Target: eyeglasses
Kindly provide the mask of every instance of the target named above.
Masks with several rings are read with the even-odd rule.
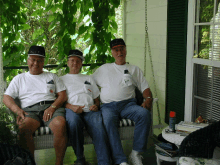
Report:
[[[72,59],[68,59],[69,62],[74,63],[74,62],[78,64],[83,62],[81,61],[83,60],[79,60],[77,59],[78,60]]]
[[[112,49],[112,50],[117,52],[120,51],[124,51],[125,50],[125,46],[121,46],[117,47]]]
[[[33,63],[37,62],[38,63],[43,63],[44,61],[45,60],[40,60],[29,58],[27,59],[29,60]]]

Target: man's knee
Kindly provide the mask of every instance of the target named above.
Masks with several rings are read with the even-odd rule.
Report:
[[[116,125],[120,124],[119,123],[119,116],[115,114],[114,115],[110,113],[105,113],[107,114],[103,115],[103,122],[105,126],[106,127]]]
[[[49,125],[49,126],[54,134],[56,134],[60,132],[61,133],[65,133],[66,131],[66,121],[64,117],[62,116],[58,116],[54,118]]]
[[[70,117],[71,116],[66,116],[66,121],[68,125],[68,127],[71,129],[75,129],[73,128],[77,129],[78,127],[78,129],[85,126],[84,125],[84,124],[80,116],[78,115],[77,115]]]
[[[19,130],[19,134],[25,136],[25,135],[29,135],[32,136],[32,135],[36,130],[39,126],[40,128],[40,122],[31,118],[27,117],[26,119],[19,123],[19,128],[18,126]]]
[[[151,119],[151,112],[150,111],[146,109],[141,107],[137,112],[136,116],[137,114],[138,116],[138,120],[142,120],[148,122],[146,123],[150,123]]]

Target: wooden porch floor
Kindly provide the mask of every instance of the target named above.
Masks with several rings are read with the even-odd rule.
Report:
[[[37,165],[54,165],[55,163],[55,152],[53,148],[52,149],[48,149],[40,150],[35,151],[35,160]],[[157,165],[156,160],[155,152],[154,147],[154,143],[157,141],[153,138],[150,138],[148,144],[148,150],[143,155],[143,164],[146,165]],[[90,163],[92,165],[97,165],[97,163],[96,154],[94,150],[94,146],[91,144],[89,145],[85,145],[84,148],[86,161]],[[64,165],[73,165],[75,160],[76,160],[76,157],[72,148],[73,147],[68,147],[66,152],[64,161]],[[128,157],[132,149],[132,144],[133,144],[131,140],[124,140],[126,141],[122,141],[123,146],[126,156]],[[175,165],[175,163],[166,162],[162,162],[162,165]]]

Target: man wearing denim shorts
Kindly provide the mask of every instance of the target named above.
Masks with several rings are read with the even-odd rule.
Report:
[[[109,139],[112,152],[113,159],[115,164],[125,165],[129,164],[123,151],[118,130],[119,120],[121,118],[125,118],[133,120],[135,123],[134,140],[133,145],[133,149],[130,155],[130,160],[133,165],[143,165],[140,154],[146,150],[147,145],[147,141],[150,129],[151,121],[151,116],[150,111],[152,103],[152,95],[148,84],[142,72],[139,67],[132,65],[126,63],[126,47],[125,43],[123,39],[115,39],[110,42],[111,53],[115,59],[115,62],[102,65],[101,67],[97,69],[93,75],[94,80],[97,85],[101,87],[100,97],[102,103],[101,108],[103,119],[104,125],[106,129]],[[143,97],[146,99],[141,106],[137,105],[135,97],[135,90],[136,86],[143,93]]]
[[[84,154],[84,147],[83,149],[84,141],[84,136],[83,132],[84,127],[85,127],[92,139],[95,149],[98,161],[98,165],[109,165],[111,164],[109,147],[107,135],[104,128],[103,123],[101,112],[99,110],[99,103],[100,105],[99,96],[99,90],[97,86],[91,76],[82,74],[80,72],[84,60],[83,53],[79,50],[75,49],[69,51],[67,64],[69,68],[69,73],[61,77],[67,89],[68,100],[66,106],[66,117],[68,134],[69,140],[77,158],[75,165],[86,165]]]
[[[56,165],[60,165],[63,164],[63,159],[65,154],[67,141],[66,130],[65,109],[61,107],[63,103],[67,100],[66,89],[64,85],[60,79],[55,74],[48,72],[44,72],[43,70],[45,54],[45,50],[44,47],[38,46],[31,46],[28,53],[28,57],[27,61],[29,69],[29,71],[25,73],[20,74],[13,78],[4,95],[3,101],[6,106],[18,115],[17,118],[17,123],[19,126],[19,138],[21,146],[26,149],[29,149],[34,157],[34,148],[33,133],[41,126],[46,126],[50,127],[53,133],[54,137],[54,146],[56,154]],[[16,104],[14,100],[16,98],[20,99],[21,107]]]

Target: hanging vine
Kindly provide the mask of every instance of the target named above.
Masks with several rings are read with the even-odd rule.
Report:
[[[121,1],[115,0],[48,0],[47,3],[43,0],[0,0],[2,22],[1,27],[3,33],[2,38],[3,42],[3,66],[17,66],[26,65],[27,54],[26,53],[28,49],[31,45],[40,45],[45,46],[47,56],[46,63],[55,64],[59,64],[59,67],[54,70],[55,73],[66,63],[66,56],[70,49],[78,48],[84,51],[85,59],[85,63],[92,63],[91,70],[96,67],[96,63],[112,62],[114,60],[110,55],[109,43],[112,38],[114,38],[114,34],[117,33],[117,24],[115,20],[115,9],[119,7]],[[10,81],[14,75],[16,75],[23,70],[7,70],[4,75],[4,78]]]

